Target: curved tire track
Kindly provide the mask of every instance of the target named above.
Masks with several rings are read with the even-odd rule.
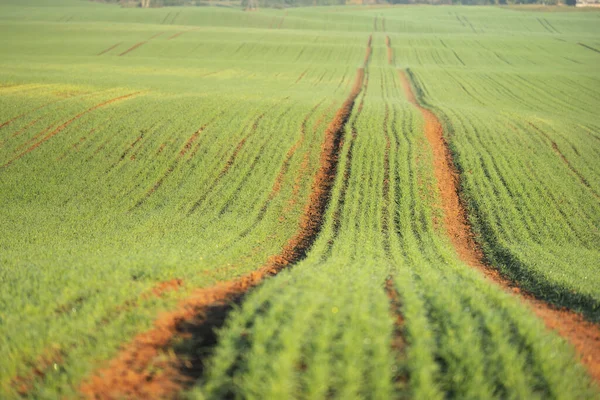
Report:
[[[312,189],[297,232],[287,243],[279,254],[271,256],[265,265],[258,270],[234,280],[220,283],[213,287],[198,289],[180,303],[175,311],[161,315],[155,322],[154,328],[138,335],[122,349],[120,353],[105,368],[98,371],[80,387],[81,394],[87,398],[104,399],[127,397],[135,397],[142,398],[150,396],[154,398],[172,396],[178,391],[190,384],[189,371],[195,371],[196,377],[203,372],[203,359],[191,359],[187,367],[180,362],[171,358],[167,361],[157,362],[157,358],[181,333],[190,332],[186,325],[195,325],[193,331],[205,335],[210,345],[214,338],[213,328],[223,322],[230,303],[237,301],[250,289],[256,286],[264,279],[301,260],[311,247],[320,231],[337,171],[338,159],[344,133],[344,127],[352,111],[356,99],[361,90],[364,77],[364,69],[358,69],[352,90],[325,131],[325,138],[321,147],[320,165],[313,179]],[[158,373],[148,368],[160,364],[161,369]]]
[[[503,277],[499,272],[484,263],[482,251],[476,243],[470,226],[467,221],[465,208],[461,203],[458,195],[460,186],[459,181],[460,177],[455,167],[448,145],[444,136],[441,122],[433,112],[423,107],[417,99],[413,90],[411,81],[404,70],[399,70],[400,79],[403,84],[407,98],[421,113],[425,121],[425,135],[432,148],[434,157],[434,172],[437,182],[445,215],[444,220],[444,225],[451,242],[462,261],[480,271],[489,279],[506,291],[517,295],[525,304],[529,306],[538,317],[542,319],[548,328],[556,331],[573,345],[590,374],[596,381],[600,382],[600,327],[584,319],[581,315],[566,309],[559,309],[520,290],[516,284]]]

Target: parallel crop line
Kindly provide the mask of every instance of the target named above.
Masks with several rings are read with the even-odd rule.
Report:
[[[578,178],[583,185],[589,189],[596,198],[600,199],[600,195],[593,189],[589,183],[585,178],[571,163],[567,158],[560,150],[556,142],[551,139],[550,136],[541,129],[532,123],[528,122],[531,127],[533,128],[544,137],[551,142],[552,148],[554,152],[558,155],[565,164]]]
[[[444,223],[450,240],[461,259],[469,265],[480,271],[490,280],[506,291],[518,295],[522,301],[530,307],[538,317],[542,319],[548,328],[556,331],[573,345],[581,357],[581,361],[587,368],[589,373],[596,381],[600,381],[600,348],[597,344],[600,339],[600,327],[584,319],[580,314],[564,309],[558,309],[547,303],[537,299],[531,294],[523,292],[517,285],[500,275],[499,271],[486,266],[483,261],[482,253],[476,242],[466,219],[466,213],[458,197],[459,189],[459,175],[455,168],[443,131],[442,125],[435,114],[422,106],[414,94],[411,82],[405,71],[399,69],[399,74],[404,86],[407,99],[421,112],[425,120],[425,135],[431,145],[435,159],[434,170],[445,213]]]
[[[118,42],[120,43],[117,43],[104,50],[97,54],[99,56],[104,54],[112,50],[121,44],[122,44],[122,42]]]
[[[180,162],[187,153],[191,150],[193,145],[196,141],[202,132],[213,122],[219,117],[217,116],[202,126],[195,132],[191,135],[183,146],[178,153],[177,157],[163,174],[153,185],[146,193],[142,198],[138,200],[134,206],[129,211],[139,207],[147,200],[161,187],[164,182],[174,171]]]
[[[133,51],[147,43],[151,40],[163,34],[165,32],[161,32],[154,35],[147,40],[140,42],[137,43],[125,51],[120,54],[119,55],[119,56],[123,56]]]
[[[70,119],[43,137],[43,138],[23,152],[6,163],[1,167],[6,168],[15,161],[34,150],[38,147],[45,142],[49,140],[56,135],[66,128],[71,124],[85,115],[97,109],[113,103],[119,101],[136,96],[142,92],[136,92],[109,100],[94,106]]]
[[[239,142],[231,155],[226,162],[219,174],[215,179],[208,190],[195,202],[189,210],[187,214],[189,216],[193,214],[203,203],[207,195],[211,193],[220,180],[226,175],[231,167],[234,163],[239,153],[244,146],[249,137],[255,132],[258,127],[258,125],[266,113],[263,113],[257,117],[252,126],[248,134],[242,138],[240,142]]]
[[[204,312],[209,307],[221,306],[241,298],[248,290],[257,285],[264,279],[277,273],[288,266],[301,260],[313,244],[320,230],[337,171],[338,157],[344,133],[344,127],[352,111],[355,101],[361,90],[364,78],[364,69],[357,70],[354,86],[346,99],[325,131],[325,138],[321,147],[320,166],[314,177],[310,196],[301,219],[298,232],[290,239],[279,254],[271,256],[263,267],[238,279],[220,283],[212,287],[199,289],[193,292],[191,296],[183,300],[175,311],[161,315],[155,322],[153,329],[138,335],[109,363],[108,367],[95,373],[88,381],[82,383],[80,390],[85,397],[94,398],[98,396],[110,397],[150,395],[142,391],[149,386],[152,387],[154,397],[166,397],[171,396],[182,388],[185,383],[182,378],[179,365],[168,364],[158,373],[145,369],[173,339],[183,324],[195,322],[209,330],[214,321],[206,320]],[[125,388],[133,388],[138,392],[124,392]]]

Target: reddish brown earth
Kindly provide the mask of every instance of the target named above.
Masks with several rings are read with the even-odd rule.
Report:
[[[137,43],[128,49],[123,52],[119,54],[119,56],[123,56],[133,51],[149,42],[151,40],[163,34],[165,32],[160,32],[152,36],[148,39],[144,41],[140,42]]]
[[[162,175],[146,193],[143,197],[138,200],[132,209],[139,207],[159,189],[167,178],[175,171],[175,169],[183,157],[190,151],[200,135],[216,118],[215,118],[210,121],[201,127],[189,137],[179,152],[176,158]],[[159,155],[163,150],[166,145],[164,142],[160,147],[156,154]]]
[[[287,172],[292,158],[305,141],[308,121],[309,119],[316,111],[324,101],[324,98],[312,108],[309,112],[304,118],[301,124],[300,131],[300,135],[298,139],[289,149],[285,156],[284,161],[275,181],[270,194],[269,199],[271,201],[280,190],[283,179]]]
[[[314,178],[311,193],[300,222],[299,230],[287,243],[279,254],[271,256],[265,265],[258,270],[234,280],[220,283],[212,287],[198,289],[180,303],[176,310],[163,314],[156,320],[152,329],[136,336],[131,342],[124,346],[119,354],[104,368],[97,371],[79,387],[82,394],[85,398],[100,399],[139,398],[158,398],[171,397],[185,386],[188,379],[182,372],[182,362],[166,354],[169,344],[175,340],[185,324],[211,324],[206,321],[209,307],[214,308],[233,301],[268,277],[275,274],[289,265],[301,259],[313,243],[320,229],[325,210],[335,178],[337,163],[345,125],[361,88],[364,77],[364,69],[358,69],[353,89],[328,126],[325,132],[325,138],[322,144],[319,168]]]
[[[309,70],[307,69],[301,73],[295,82],[296,83],[300,82],[303,78],[307,72]]]
[[[480,271],[490,280],[508,292],[512,293],[520,298],[524,304],[528,305],[537,316],[542,319],[548,328],[557,332],[574,346],[582,362],[595,380],[600,382],[600,327],[584,319],[581,315],[566,309],[559,309],[552,305],[537,299],[532,295],[519,289],[517,284],[506,279],[497,270],[484,264],[482,251],[475,241],[471,228],[467,221],[465,209],[459,198],[459,176],[452,160],[441,122],[431,111],[421,106],[414,93],[410,80],[404,71],[400,70],[399,75],[405,90],[406,97],[421,113],[425,121],[425,135],[432,149],[434,157],[434,172],[441,198],[441,205],[444,212],[443,225],[449,237],[461,260]]]
[[[551,142],[552,148],[554,152],[558,155],[566,166],[570,169],[572,173],[576,175],[582,184],[589,189],[592,194],[597,198],[600,199],[600,195],[593,189],[589,183],[585,178],[571,163],[568,159],[561,151],[558,146],[556,142],[553,141],[549,135],[537,126],[530,122],[529,121],[529,125],[533,128],[541,135],[549,141]]]
[[[18,394],[24,397],[29,393],[31,387],[35,381],[43,379],[47,373],[53,366],[62,363],[63,355],[61,351],[56,349],[52,349],[48,350],[33,363],[31,364],[31,368],[28,373],[14,378],[11,383],[11,386],[16,390]]]
[[[400,311],[402,306],[401,304],[400,297],[395,287],[393,280],[390,276],[385,283],[385,290],[390,302],[390,311],[392,316],[394,317],[395,333],[392,345],[393,350],[400,352],[404,349],[405,345],[404,337],[403,333],[404,319]]]
[[[112,50],[121,44],[123,42],[118,42],[120,43],[115,44],[104,50],[97,54],[99,55],[97,56],[102,55]]]
[[[368,40],[366,53],[364,59],[363,66],[365,69],[368,64],[369,63],[372,52],[372,35],[370,35]]]
[[[44,379],[48,371],[56,365],[62,364],[65,356],[65,351],[55,348],[49,348],[33,363],[31,363],[31,368],[28,373],[15,377],[11,382],[11,386],[22,396],[27,396],[35,382]],[[183,281],[179,279],[172,280],[159,283],[140,296],[140,300],[146,300],[152,297],[161,297],[166,293],[170,291],[179,290],[183,285]],[[138,305],[138,301],[130,301],[116,311],[121,312],[134,308]]]
[[[0,129],[8,125],[18,119],[25,115],[26,114],[22,114],[0,124]]]
[[[123,56],[131,52],[147,43],[147,41],[142,41],[144,42],[139,42],[134,45],[128,49],[123,52],[119,54],[119,56]]]
[[[184,31],[180,32],[179,32],[169,37],[168,40],[172,40],[180,36],[186,32]]]
[[[20,158],[34,150],[38,147],[45,142],[49,140],[56,135],[66,128],[71,124],[82,117],[86,114],[95,110],[113,103],[133,97],[139,94],[141,92],[136,92],[108,100],[92,107],[82,112],[59,126],[50,132],[46,134],[43,138],[12,159],[2,166],[4,168],[8,166]]]
[[[386,43],[387,53],[388,64],[391,65],[393,65],[394,64],[393,59],[393,49],[391,45],[391,41],[389,37],[390,36],[386,36],[385,43]]]

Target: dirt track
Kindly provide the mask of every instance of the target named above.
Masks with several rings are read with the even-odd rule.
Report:
[[[86,114],[104,106],[136,96],[141,92],[136,92],[108,100],[92,107],[80,113],[64,123],[59,126],[43,137],[43,138],[32,145],[2,166],[3,168],[7,167],[15,161],[34,150],[38,147],[45,142],[49,140],[56,135],[66,128],[72,123],[82,117]],[[44,133],[47,132],[48,128]]]
[[[344,133],[344,127],[349,117],[364,80],[364,68],[357,71],[353,88],[325,131],[325,138],[322,144],[319,168],[314,178],[311,193],[300,222],[300,229],[288,242],[279,254],[271,256],[262,268],[235,280],[220,283],[215,286],[196,290],[188,297],[181,301],[177,309],[159,316],[151,330],[140,334],[122,348],[121,352],[103,369],[98,371],[80,387],[81,394],[88,398],[99,399],[136,398],[158,398],[172,396],[190,384],[190,370],[196,371],[191,375],[200,375],[203,369],[203,360],[196,360],[197,364],[187,366],[172,353],[166,354],[174,340],[189,335],[190,330],[204,334],[211,343],[214,339],[213,327],[222,322],[230,304],[238,300],[250,289],[258,285],[261,281],[303,258],[315,240],[320,230],[337,171],[338,158]]]
[[[444,216],[443,225],[449,237],[461,260],[482,272],[485,276],[508,292],[513,293],[532,309],[537,316],[542,319],[548,328],[556,331],[573,345],[590,374],[596,381],[600,383],[600,327],[584,319],[580,314],[564,309],[559,309],[549,304],[537,299],[532,295],[521,291],[516,284],[506,279],[495,269],[484,264],[481,250],[475,241],[474,236],[466,218],[466,213],[458,195],[460,186],[458,173],[454,165],[443,131],[442,123],[433,112],[421,106],[415,95],[409,78],[404,70],[399,70],[400,79],[404,87],[407,99],[421,112],[425,122],[425,135],[432,149],[434,157],[434,172],[438,185]]]

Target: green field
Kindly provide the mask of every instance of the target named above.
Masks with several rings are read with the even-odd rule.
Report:
[[[439,117],[460,178],[460,195],[487,263],[537,298],[581,313],[591,323],[600,321],[600,12],[540,12],[488,7],[330,7],[248,11],[219,7],[125,8],[79,0],[0,0],[0,398],[80,398],[82,386],[137,334],[149,330],[160,313],[171,310],[197,290],[256,271],[310,223],[315,224],[306,252],[293,256],[293,264],[249,292],[228,316],[202,372],[179,393],[188,398],[324,399],[387,398],[598,398],[600,393],[570,343],[546,327],[519,298],[500,289],[460,260],[443,226],[444,211],[434,172],[435,157],[424,134],[424,117],[407,98],[399,70],[407,74],[419,102]],[[332,165],[319,218],[305,219],[322,171],[330,124],[358,81],[361,89],[328,162]],[[176,281],[177,290],[156,291],[158,284]],[[393,50],[389,60],[386,36]]]

